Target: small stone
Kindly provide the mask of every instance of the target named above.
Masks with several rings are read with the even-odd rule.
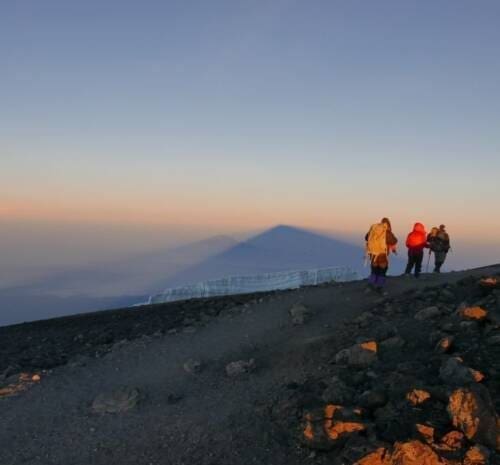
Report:
[[[465,437],[462,432],[456,430],[452,430],[444,435],[441,439],[440,446],[439,444],[440,449],[449,451],[453,451],[461,449],[463,445]]]
[[[292,319],[292,323],[295,325],[302,325],[306,323],[311,317],[313,313],[311,310],[302,304],[295,304],[290,308],[289,312]]]
[[[490,454],[489,450],[485,447],[480,445],[474,445],[468,449],[465,455],[463,465],[487,465],[489,462],[489,458]]]
[[[406,397],[409,402],[414,406],[415,406],[419,405],[423,403],[427,400],[431,398],[431,397],[430,393],[424,390],[418,389],[413,389],[413,390],[407,393]]]
[[[478,306],[474,306],[476,307],[468,307],[460,310],[459,313],[461,317],[468,320],[472,320],[479,321],[483,320],[487,317],[488,313],[487,311],[482,308]]]
[[[140,399],[140,393],[137,388],[124,387],[116,390],[110,393],[104,393],[99,395],[92,403],[92,410],[96,413],[122,413],[130,410],[136,407]]]
[[[230,377],[235,377],[247,373],[249,373],[255,370],[255,361],[253,358],[248,361],[241,360],[229,363],[225,368],[226,374]]]
[[[183,367],[186,372],[192,374],[197,374],[201,372],[202,368],[202,364],[203,363],[198,360],[192,359],[190,359],[184,363]]]
[[[437,306],[432,306],[423,309],[416,313],[414,317],[416,319],[422,321],[435,318],[441,315],[441,312]]]
[[[454,339],[455,338],[451,336],[447,336],[440,339],[435,348],[435,351],[442,354],[446,353],[450,351],[453,345]]]
[[[500,345],[500,334],[496,334],[494,335],[489,337],[486,341],[487,344],[492,346],[499,345]]]
[[[422,437],[428,444],[432,444],[434,441],[434,433],[435,431],[433,427],[423,424],[416,424],[416,428],[418,432]]]
[[[380,391],[375,390],[371,391],[366,391],[362,393],[358,400],[358,403],[360,406],[369,410],[374,410],[378,408],[382,407],[387,404],[388,398],[384,391]]]
[[[399,336],[394,336],[387,339],[386,339],[380,343],[380,348],[383,350],[393,350],[400,349],[405,346],[406,343],[404,339]]]
[[[41,379],[40,375],[36,374],[32,376],[31,380],[34,382],[40,382],[41,380]]]

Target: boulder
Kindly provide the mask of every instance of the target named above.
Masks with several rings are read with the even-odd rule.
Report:
[[[373,363],[377,360],[377,343],[374,341],[367,341],[342,350],[336,354],[335,358],[336,364],[344,364],[352,366],[365,367]]]
[[[347,439],[352,435],[366,430],[366,425],[361,421],[360,412],[356,409],[347,409],[338,405],[328,404],[323,408],[310,410],[305,412],[303,422],[302,440],[307,447],[319,450],[329,450],[344,444]]]
[[[108,393],[103,393],[96,397],[91,406],[92,410],[96,413],[124,413],[136,407],[140,400],[140,393],[137,388],[127,387],[123,387]]]
[[[437,306],[432,306],[423,309],[416,313],[414,317],[416,319],[422,321],[435,318],[441,315],[441,312]]]
[[[474,442],[482,444],[491,448],[497,448],[498,420],[494,406],[488,391],[483,385],[478,384],[474,384],[467,387],[456,389],[450,396],[447,409],[452,421],[453,426],[463,432],[468,439]]]

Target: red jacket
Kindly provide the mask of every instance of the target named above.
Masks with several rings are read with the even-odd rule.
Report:
[[[415,223],[413,230],[407,237],[406,244],[410,252],[421,252],[424,248],[428,247],[427,238],[427,234],[424,225],[420,223]]]

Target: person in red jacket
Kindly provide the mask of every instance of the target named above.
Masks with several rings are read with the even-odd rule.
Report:
[[[421,272],[422,265],[424,254],[424,249],[429,247],[427,240],[427,234],[424,225],[421,223],[415,223],[414,227],[412,232],[407,235],[406,245],[408,248],[408,262],[406,267],[405,274],[409,275],[414,267],[414,276],[418,278]]]

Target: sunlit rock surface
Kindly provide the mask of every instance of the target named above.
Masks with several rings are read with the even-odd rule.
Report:
[[[260,292],[298,288],[302,286],[315,285],[333,281],[340,282],[350,281],[358,278],[358,274],[348,267],[333,267],[320,269],[266,273],[249,276],[234,276],[201,282],[181,287],[168,289],[159,294],[151,296],[148,303],[159,303],[198,298]]]

